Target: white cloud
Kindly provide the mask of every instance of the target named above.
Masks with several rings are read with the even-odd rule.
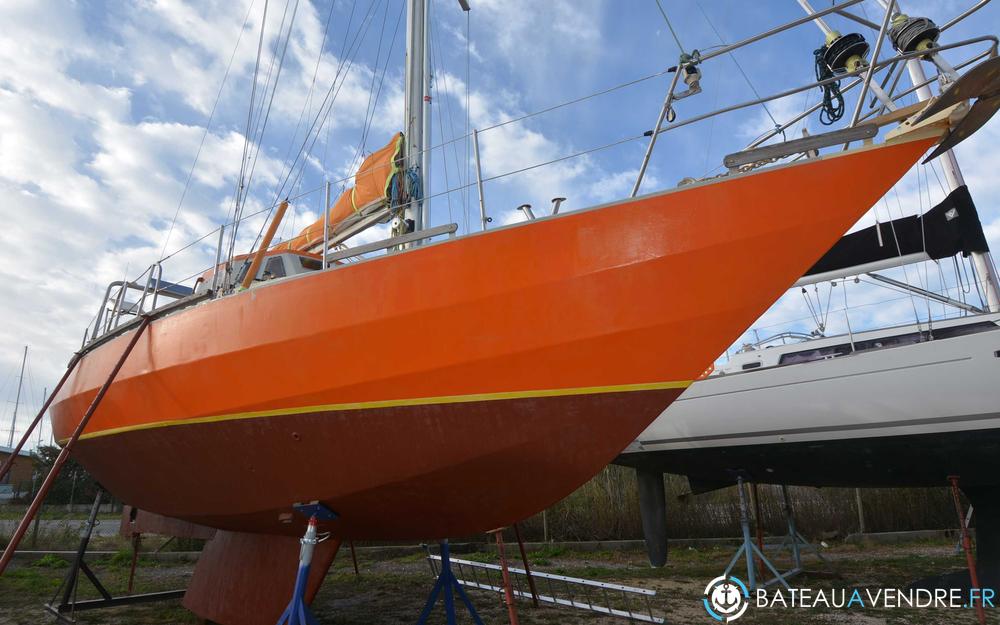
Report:
[[[7,1],[0,9],[4,32],[0,40],[0,191],[7,199],[1,208],[6,226],[0,233],[0,274],[4,278],[5,296],[0,304],[0,340],[6,345],[30,344],[40,384],[52,382],[79,341],[108,282],[120,279],[127,267],[132,278],[157,258],[204,130],[172,102],[185,104],[202,120],[211,107],[246,8],[226,2],[188,4],[176,1],[158,0],[131,5],[107,22],[110,33],[84,21],[84,6]],[[218,121],[207,135],[185,204],[172,233],[169,252],[217,227],[228,215],[244,143],[243,134]],[[167,266],[167,279],[177,280],[205,268],[214,256],[217,237],[210,237],[175,257]],[[283,174],[280,159],[265,145],[255,169],[255,190],[266,195]],[[241,45],[230,81],[251,72],[255,45]],[[259,215],[242,226],[237,246],[250,246],[264,217]],[[253,193],[247,204],[248,214],[264,207]],[[287,76],[290,84],[302,84],[294,62]],[[303,18],[304,26],[318,28],[314,21]],[[256,43],[249,31],[244,42]]]

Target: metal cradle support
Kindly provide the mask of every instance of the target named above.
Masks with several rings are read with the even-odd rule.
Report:
[[[963,512],[960,496],[959,476],[951,474],[948,478],[960,528],[961,543],[966,558],[971,587],[976,590],[981,588],[971,541],[968,531],[968,522]],[[979,601],[973,600],[979,624],[985,625],[986,619],[983,602],[980,596]]]
[[[72,565],[50,601],[44,607],[62,623],[75,623],[74,612],[179,598],[183,597],[185,589],[115,597],[110,593],[86,562],[85,558],[94,527],[98,526],[97,516],[105,493],[99,488],[88,518],[82,529],[80,540]],[[99,599],[77,601],[76,596],[81,571],[102,597]]]
[[[476,625],[483,625],[482,621],[460,583],[452,571],[449,545],[447,540],[440,542],[440,561],[441,565],[437,580],[418,619],[417,625],[425,625],[433,608],[442,592],[447,625],[457,625],[453,592],[459,596]]]
[[[802,561],[803,552],[807,551],[811,552],[822,562],[829,564],[829,562],[818,549],[801,535],[796,528],[794,514],[789,498],[787,486],[781,484],[781,489],[783,500],[783,508],[787,524],[788,532],[777,546],[778,549],[786,549],[790,552],[793,564],[793,569],[785,573],[786,578],[805,571]]]
[[[775,583],[781,583],[785,588],[791,590],[786,578],[801,571],[801,567],[798,561],[792,571],[781,573],[752,539],[749,518],[749,508],[744,487],[744,480],[742,476],[737,476],[737,487],[739,499],[740,519],[742,534],[742,544],[734,555],[725,569],[723,575],[728,577],[741,558],[745,558],[746,568],[746,579],[748,587],[752,590]],[[758,580],[754,564],[754,556],[775,576],[767,581]]]
[[[805,571],[802,559],[804,552],[811,552],[821,561],[828,564],[827,560],[819,550],[802,536],[797,529],[787,486],[781,484],[782,507],[787,527],[787,532],[780,542],[772,546],[774,551],[788,550],[792,563],[792,568],[780,574],[774,563],[764,555],[766,550],[760,527],[760,511],[759,502],[755,494],[757,531],[756,543],[751,538],[749,523],[749,506],[745,494],[743,477],[737,476],[740,505],[741,523],[743,534],[743,544],[733,557],[724,574],[729,575],[742,555],[746,559],[748,588],[753,589],[779,583],[788,588],[788,579]],[[765,568],[774,576],[764,580]],[[753,566],[755,555],[757,559],[757,567]]]
[[[503,603],[507,606],[509,625],[519,625],[519,621],[517,611],[514,594],[511,582],[511,576],[508,565],[503,537],[503,527],[487,533],[493,535],[495,539],[501,568],[501,572],[503,584]]]

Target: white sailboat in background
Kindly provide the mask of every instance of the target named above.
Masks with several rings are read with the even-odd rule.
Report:
[[[950,192],[945,200],[924,214],[884,223],[845,236],[795,287],[826,282],[842,290],[859,276],[929,303],[944,304],[960,316],[935,320],[930,317],[860,332],[849,332],[825,337],[822,318],[812,334],[784,331],[746,346],[691,387],[629,446],[616,462],[637,468],[644,528],[652,564],[661,566],[666,560],[666,531],[662,473],[686,474],[695,493],[735,484],[737,475],[759,483],[817,486],[947,486],[949,476],[956,475],[976,508],[979,570],[988,581],[1000,578],[1000,366],[1000,284],[976,210],[954,155],[949,149],[940,160]],[[978,294],[978,303],[957,299],[881,275],[878,271],[923,261],[949,258],[960,254],[970,259],[974,276],[969,287]],[[917,29],[941,33],[930,20],[903,16],[893,19],[892,42],[900,50]],[[920,100],[932,97],[920,60],[909,60],[906,68]],[[946,89],[951,69],[935,54],[942,77],[942,90]]]

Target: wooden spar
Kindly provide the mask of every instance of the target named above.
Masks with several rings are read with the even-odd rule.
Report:
[[[259,248],[255,253],[252,263],[240,286],[241,289],[247,289],[253,281],[262,262],[263,258],[286,211],[288,206],[288,201],[284,199],[279,206],[276,214],[269,227]]]

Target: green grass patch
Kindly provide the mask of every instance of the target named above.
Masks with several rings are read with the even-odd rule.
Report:
[[[31,564],[30,566],[40,568],[63,568],[69,565],[68,561],[54,554],[46,554]]]

